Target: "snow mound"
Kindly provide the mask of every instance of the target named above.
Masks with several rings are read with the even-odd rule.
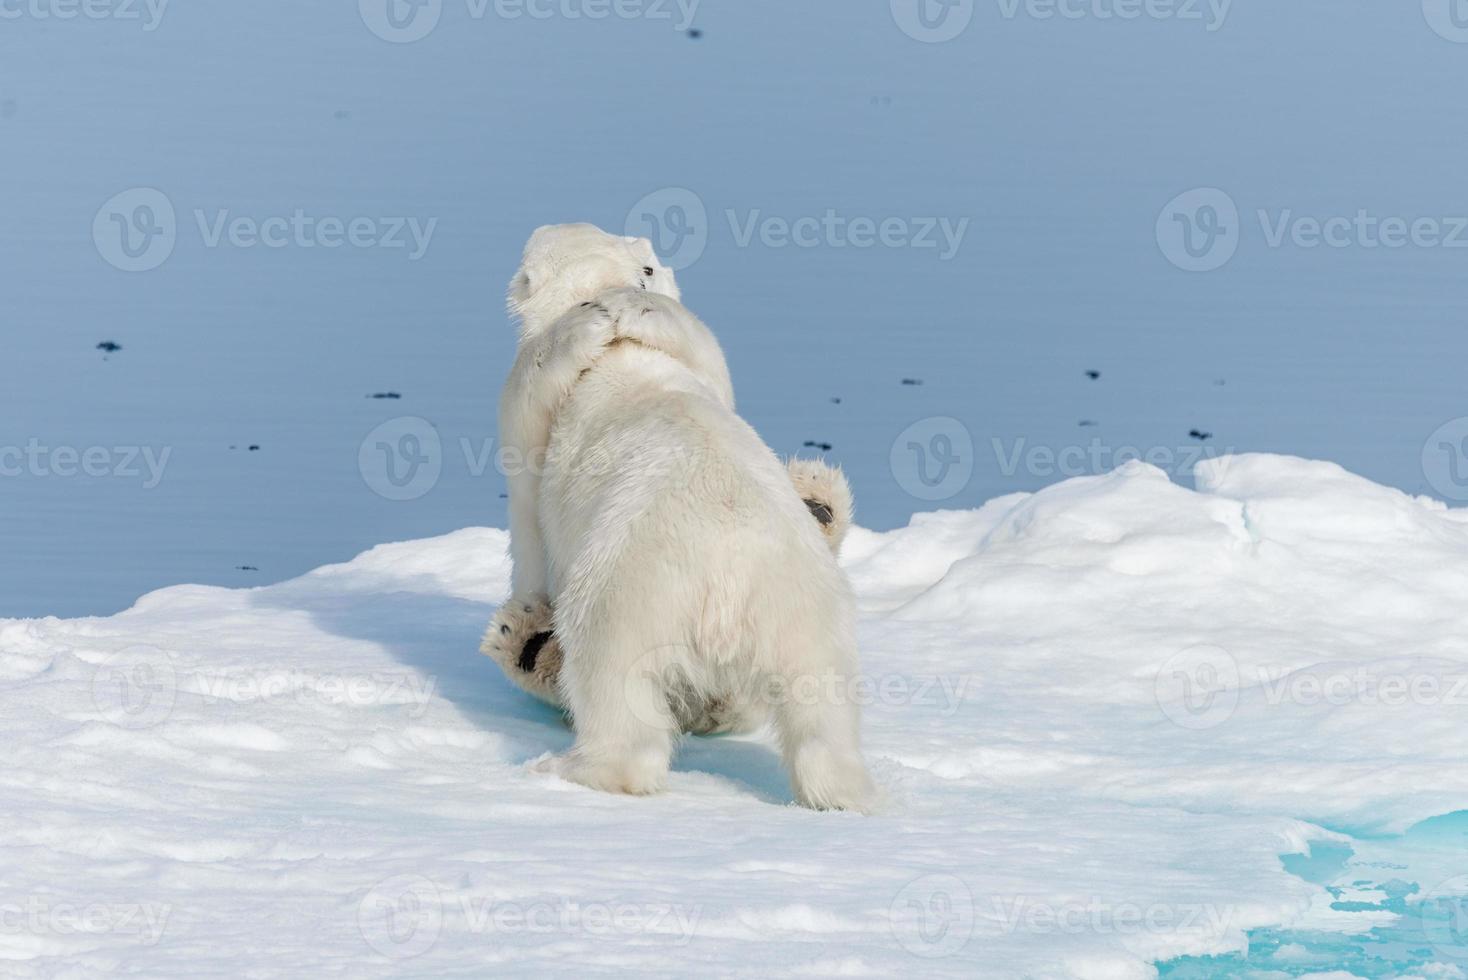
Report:
[[[110,619],[0,621],[0,733],[9,752],[0,774],[0,958],[11,975],[320,974],[350,960],[353,975],[495,973],[1151,977],[1159,959],[1244,950],[1247,930],[1279,926],[1359,933],[1395,916],[1365,902],[1357,909],[1286,869],[1280,857],[1468,808],[1463,713],[1468,687],[1468,514],[1371,484],[1327,463],[1239,455],[1200,466],[1195,493],[1141,463],[964,511],[928,514],[889,534],[854,530],[846,561],[861,603],[866,749],[891,803],[875,818],[797,809],[768,738],[690,740],[664,795],[646,800],[604,796],[531,772],[525,764],[572,741],[560,717],[514,690],[476,650],[478,634],[509,583],[504,532],[478,529],[374,549],[354,561],[260,590],[173,587]]]

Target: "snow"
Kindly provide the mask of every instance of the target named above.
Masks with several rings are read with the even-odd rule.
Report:
[[[1218,459],[1200,469],[1196,492],[1139,463],[962,511],[920,514],[903,530],[854,532],[845,561],[860,598],[868,757],[889,801],[876,817],[817,813],[796,808],[767,736],[688,741],[665,794],[644,800],[602,795],[530,771],[528,763],[572,741],[559,716],[512,688],[476,650],[478,634],[508,585],[505,532],[482,528],[374,548],[350,562],[252,591],[186,585],[158,591],[112,618],[0,620],[0,827],[0,960],[7,975],[427,975],[546,974],[1145,977],[1174,956],[1245,953],[1250,931],[1295,929],[1351,938],[1410,918],[1424,898],[1463,895],[1461,830],[1384,837],[1468,806],[1460,682],[1468,673],[1468,513],[1375,484],[1327,463],[1252,454]],[[1453,977],[1468,958],[1426,905],[1415,975]],[[1349,854],[1417,885],[1393,906],[1358,866],[1306,874],[1312,846]],[[1319,971],[1339,964],[1286,941],[1275,962]],[[1356,890],[1325,887],[1344,873]]]

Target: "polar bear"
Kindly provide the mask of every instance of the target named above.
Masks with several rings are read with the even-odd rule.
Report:
[[[510,290],[510,306],[520,321],[520,348],[500,405],[504,459],[523,453],[524,466],[509,466],[513,603],[549,602],[564,656],[559,688],[577,729],[574,748],[550,766],[567,779],[603,790],[645,795],[663,788],[680,726],[675,704],[733,700],[744,711],[769,711],[798,800],[811,808],[869,810],[875,793],[860,752],[859,713],[851,686],[857,671],[853,599],[844,576],[784,467],[756,433],[736,415],[727,365],[712,333],[681,305],[676,284],[646,241],[617,238],[585,224],[542,228],[532,236]]]
[[[481,651],[495,661],[507,678],[530,695],[554,707],[565,709],[559,681],[564,654],[554,634],[553,611],[546,602],[507,602],[496,613],[481,643]],[[820,527],[829,548],[839,558],[841,545],[853,522],[854,503],[849,484],[840,470],[818,460],[795,458],[786,463],[793,486]],[[762,713],[740,713],[741,705],[721,698],[703,703],[673,702],[681,729],[689,734],[705,735],[752,730],[765,720]]]

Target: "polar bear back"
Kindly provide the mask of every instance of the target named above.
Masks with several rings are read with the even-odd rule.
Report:
[[[730,410],[702,379],[668,356],[636,346],[611,350],[578,384],[554,425],[540,508],[557,618],[583,616],[588,630],[603,620],[595,607],[600,603],[632,604],[653,619],[643,642],[693,643],[719,656],[739,657],[750,646],[768,651],[793,618],[824,606],[832,615],[815,618],[839,622],[850,598],[844,577],[782,464],[751,427]]]

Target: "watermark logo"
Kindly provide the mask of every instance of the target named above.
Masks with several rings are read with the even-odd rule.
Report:
[[[424,38],[436,28],[442,13],[442,0],[359,0],[359,12],[364,23],[373,34],[385,41],[398,44],[415,42]]]
[[[0,478],[68,478],[85,477],[90,479],[113,478],[139,481],[143,489],[152,490],[162,483],[172,452],[172,447],[132,446],[50,446],[33,437],[24,445],[0,445]]]
[[[408,416],[391,419],[372,430],[363,440],[359,448],[358,465],[364,482],[373,492],[386,499],[399,502],[418,499],[430,492],[438,483],[443,469],[443,451],[440,436],[432,424],[422,417]]]
[[[171,714],[178,696],[178,678],[168,654],[154,646],[138,645],[117,652],[95,667],[90,687],[93,705],[109,723],[131,730],[140,730],[153,727],[165,721]]]
[[[440,893],[432,881],[419,875],[405,874],[390,878],[377,884],[359,902],[357,919],[359,931],[363,938],[374,951],[394,959],[409,959],[426,953],[436,942],[443,927],[444,909]]]
[[[975,5],[974,0],[890,0],[891,12],[895,23],[908,37],[923,43],[942,43],[958,38],[968,27],[973,17]]]
[[[932,874],[912,881],[899,892],[890,907],[889,918],[894,937],[905,950],[915,956],[932,959],[949,957],[958,953],[967,945],[974,931],[975,921],[974,898],[968,886],[958,877],[947,874]]]
[[[958,420],[950,417],[933,417],[920,420],[905,428],[892,443],[889,459],[892,473],[900,487],[914,498],[931,502],[951,499],[967,487],[972,477],[975,459],[972,437],[966,426]]]
[[[1455,43],[1468,43],[1468,0],[1422,0],[1423,12],[1429,26],[1440,36]]]
[[[1432,488],[1445,498],[1457,502],[1468,501],[1468,417],[1461,417],[1446,423],[1433,433],[1424,444],[1422,455],[1423,472]]]
[[[742,249],[757,245],[770,249],[902,249],[934,252],[939,261],[948,262],[958,255],[971,224],[971,219],[936,216],[876,216],[844,213],[832,207],[814,215],[769,215],[759,208],[743,209],[726,208],[721,215],[735,247]],[[683,270],[701,258],[714,232],[706,204],[697,193],[682,187],[661,189],[643,197],[628,211],[625,234],[649,239],[664,262],[675,270]]]
[[[694,264],[702,255],[709,241],[709,224],[707,210],[699,195],[685,188],[666,188],[647,195],[637,202],[628,213],[625,228],[627,236],[648,238],[664,264],[675,271],[680,271]]]
[[[1221,647],[1203,644],[1183,650],[1166,661],[1156,673],[1154,691],[1159,708],[1175,725],[1190,730],[1207,730],[1223,724],[1233,716],[1240,698],[1240,668],[1234,657]]]
[[[554,19],[599,21],[614,17],[625,20],[668,21],[678,32],[685,32],[692,26],[700,0],[464,0],[464,14],[470,21],[478,22],[493,14],[496,19],[507,21],[531,20],[542,21]],[[424,39],[437,28],[443,13],[443,0],[359,0],[359,12],[364,23],[371,32],[382,40],[398,44],[412,43]]]
[[[1421,905],[1422,926],[1428,942],[1444,957],[1461,962],[1468,962],[1468,875],[1460,875],[1441,883],[1425,896]]]
[[[1072,21],[1087,19],[1101,21],[1170,20],[1185,23],[1201,23],[1208,33],[1218,32],[1225,26],[1233,0],[997,0],[1000,11],[1005,20],[1014,20],[1022,11],[1029,19],[1045,21],[1057,19]]]
[[[1206,460],[1220,460],[1223,467],[1227,467],[1234,453],[1233,449],[1214,449],[1199,441],[1189,445],[1144,447],[1128,445],[1114,446],[1097,437],[1085,445],[1073,444],[1058,447],[1044,444],[1032,444],[1022,437],[1007,444],[995,436],[990,445],[1000,472],[1004,477],[1013,477],[1021,471],[1031,476],[1048,479],[1081,477],[1111,472],[1131,462],[1141,462],[1175,474],[1185,475],[1191,473],[1199,462]]]
[[[1468,674],[1442,675],[1426,672],[1390,672],[1367,666],[1346,669],[1319,669],[1299,670],[1275,667],[1256,667],[1258,685],[1263,691],[1266,704],[1272,707],[1287,703],[1294,705],[1343,707],[1351,705],[1395,708],[1414,707],[1468,707]]]
[[[30,19],[41,21],[70,21],[82,18],[93,21],[111,20],[140,22],[144,32],[151,33],[159,27],[171,0],[0,0],[0,21]]]
[[[1218,935],[1228,930],[1238,917],[1236,907],[1205,904],[1177,904],[1153,903],[1145,906],[1133,903],[1114,904],[1102,898],[1065,902],[1037,901],[1025,896],[1009,898],[994,898],[990,917],[1002,923],[1003,932],[1007,935],[1022,933],[1034,935]]]
[[[1358,207],[1354,214],[1310,215],[1286,208],[1277,210],[1257,209],[1255,215],[1264,245],[1271,250],[1292,248],[1304,251],[1358,249],[1369,251],[1406,249],[1468,249],[1468,215],[1389,215]],[[1228,194],[1215,188],[1201,188],[1178,196],[1159,214],[1155,234],[1163,255],[1174,265],[1189,272],[1211,272],[1230,262],[1242,244],[1242,223],[1236,203]]]
[[[1241,241],[1239,211],[1233,199],[1225,192],[1216,188],[1200,188],[1178,195],[1164,207],[1156,221],[1156,239],[1163,254],[1174,266],[1189,272],[1209,272],[1221,268],[1233,258]]]
[[[340,216],[315,214],[298,207],[288,213],[260,216],[235,214],[228,208],[192,209],[193,224],[205,248],[263,249],[357,249],[404,250],[410,263],[422,259],[431,245],[439,219],[408,216]],[[134,188],[114,196],[99,211],[93,221],[93,239],[99,253],[107,262],[126,272],[143,272],[157,268],[172,254],[181,231],[174,206],[168,196],[155,188]]]
[[[55,903],[38,896],[32,896],[22,902],[0,902],[0,935],[61,936],[106,934],[131,938],[146,947],[156,946],[162,939],[174,907],[155,903],[127,904],[95,903]]]
[[[177,224],[175,211],[171,201],[163,192],[153,188],[134,188],[119,193],[104,203],[95,216],[92,231],[94,242],[99,253],[105,261],[124,272],[143,272],[155,269],[164,263],[173,252],[177,238]]]

